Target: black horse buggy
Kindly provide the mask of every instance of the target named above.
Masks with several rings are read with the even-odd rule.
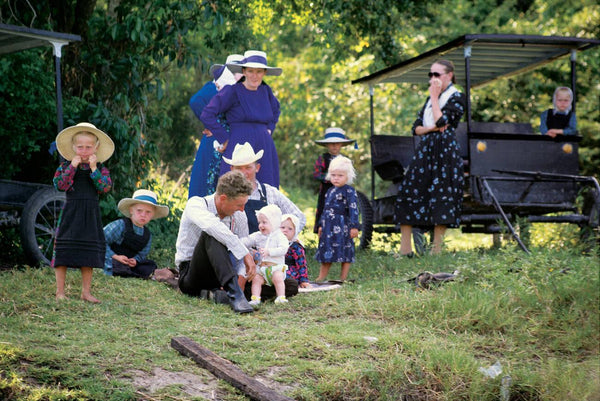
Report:
[[[574,94],[573,111],[576,105],[576,53],[600,44],[599,40],[567,37],[481,34],[463,36],[409,60],[353,81],[352,84],[369,84],[371,99],[371,135],[370,139],[372,160],[371,199],[359,193],[362,224],[361,247],[368,247],[373,232],[398,232],[393,215],[396,196],[394,192],[411,160],[419,138],[393,135],[379,135],[374,132],[374,115],[373,98],[375,85],[389,83],[427,84],[429,67],[437,59],[444,58],[454,62],[456,78],[463,86],[468,102],[464,120],[458,127],[457,136],[465,169],[465,188],[461,220],[462,232],[495,233],[510,232],[523,250],[529,252],[514,227],[519,218],[529,222],[570,223],[579,225],[584,233],[596,235],[600,221],[600,189],[597,178],[579,175],[579,161],[578,150],[581,137],[560,135],[554,138],[536,133],[530,123],[474,122],[471,117],[471,90],[497,79],[528,71],[562,57],[570,56],[571,86]],[[375,172],[383,181],[391,181],[389,190],[384,197],[375,198]]]
[[[57,191],[50,185],[39,183],[0,179],[0,228],[19,226],[20,231],[21,243],[26,254],[32,263],[42,262],[48,264],[50,261],[59,214],[65,200],[64,194]],[[53,47],[56,75],[55,79],[58,131],[62,130],[63,126],[61,81],[61,69],[60,64],[62,47],[72,42],[81,40],[80,36],[4,24],[0,24],[0,55],[6,54],[36,47],[49,45]]]

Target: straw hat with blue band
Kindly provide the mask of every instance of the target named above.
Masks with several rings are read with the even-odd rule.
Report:
[[[265,75],[270,76],[278,76],[282,74],[282,69],[278,67],[272,67],[268,66],[267,61],[267,57],[265,52],[253,50],[249,50],[244,53],[244,59],[237,63],[226,63],[229,70],[234,73],[242,73],[242,68],[261,68],[267,70]]]
[[[169,207],[164,205],[159,205],[157,201],[157,196],[153,191],[141,189],[134,192],[132,198],[124,198],[120,200],[118,204],[118,208],[121,213],[127,217],[131,217],[129,209],[132,206],[139,203],[143,203],[148,204],[154,206],[155,212],[153,218],[154,219],[166,217],[169,213]]]
[[[344,145],[348,145],[355,142],[355,149],[356,145],[355,140],[350,139],[345,135],[345,131],[343,129],[336,127],[331,127],[326,129],[324,139],[316,140],[314,142],[322,146],[326,146],[330,143],[340,143]]]

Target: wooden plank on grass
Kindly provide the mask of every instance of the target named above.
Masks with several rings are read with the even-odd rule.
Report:
[[[240,369],[232,363],[196,343],[187,337],[173,337],[171,340],[171,346],[182,354],[192,359],[199,365],[212,373],[219,378],[228,382],[254,400],[259,401],[293,401],[293,399],[284,396],[276,392],[255,379],[247,375]]]

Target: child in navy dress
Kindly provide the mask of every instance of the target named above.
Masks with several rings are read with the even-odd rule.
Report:
[[[547,135],[554,138],[557,135],[576,135],[577,131],[577,124],[575,112],[572,109],[573,93],[571,89],[567,87],[558,87],[553,94],[553,108],[543,111],[540,118],[540,130],[543,135]]]
[[[285,263],[288,268],[285,278],[297,280],[299,288],[310,288],[311,286],[309,282],[306,257],[305,256],[305,249],[298,239],[299,218],[292,214],[283,214],[281,221],[281,232],[285,235],[289,242],[289,247],[285,256]]]
[[[325,200],[325,196],[327,192],[333,185],[326,179],[327,173],[331,160],[340,154],[342,147],[354,143],[355,141],[347,138],[343,129],[335,127],[326,128],[324,139],[317,140],[314,142],[327,148],[327,151],[318,157],[315,163],[313,177],[320,182],[318,196],[314,227],[314,233],[318,233],[318,224],[322,213]]]
[[[331,161],[328,171],[327,178],[334,186],[326,193],[324,208],[319,225],[319,244],[315,259],[321,263],[319,276],[315,281],[322,281],[326,279],[332,263],[341,262],[341,269],[340,280],[345,281],[349,272],[350,265],[355,262],[355,248],[353,238],[358,237],[358,230],[359,224],[358,217],[359,213],[358,208],[357,193],[351,185],[356,175],[351,160],[343,156],[338,156]]]
[[[55,268],[57,300],[66,299],[65,286],[67,267],[80,268],[82,276],[82,286],[81,299],[94,303],[101,302],[91,294],[92,268],[104,268],[105,240],[99,205],[98,194],[108,192],[112,186],[109,170],[101,164],[110,157],[114,150],[114,144],[108,135],[89,123],[81,123],[63,130],[56,136],[56,145],[60,154],[66,161],[59,166],[54,176],[53,183],[57,190],[66,192],[66,201],[60,215],[51,265]]]

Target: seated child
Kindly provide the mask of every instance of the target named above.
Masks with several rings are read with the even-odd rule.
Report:
[[[307,263],[305,255],[305,250],[303,246],[297,238],[298,233],[299,221],[295,215],[289,214],[282,215],[281,230],[287,238],[289,242],[289,247],[285,257],[285,262],[288,268],[286,275],[287,278],[296,280],[301,288],[309,288],[311,287],[308,276],[307,267]]]
[[[145,225],[153,219],[165,217],[169,214],[169,207],[157,204],[157,197],[154,192],[142,189],[134,192],[133,197],[122,199],[118,204],[118,208],[125,217],[110,223],[104,227],[104,234],[106,238],[106,247],[104,271],[105,275],[128,277],[149,278],[157,267],[154,261],[146,259],[150,251],[152,238],[150,231]]]
[[[553,109],[544,110],[540,117],[540,131],[542,135],[547,135],[554,138],[557,135],[576,135],[576,116],[572,109],[573,91],[567,87],[558,87],[553,94]]]
[[[285,287],[284,280],[287,267],[285,264],[285,255],[288,249],[288,240],[280,230],[281,220],[281,211],[277,205],[267,205],[256,212],[259,226],[259,231],[254,233],[242,240],[247,248],[257,248],[257,252],[260,260],[257,264],[257,274],[252,280],[250,305],[257,308],[261,301],[261,292],[263,284],[272,285],[275,287],[277,297],[274,302],[278,304],[288,302],[285,295]]]

